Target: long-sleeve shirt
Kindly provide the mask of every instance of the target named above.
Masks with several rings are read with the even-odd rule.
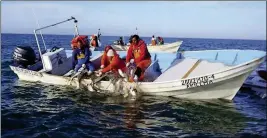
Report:
[[[90,62],[89,59],[90,61],[90,56],[92,55],[91,50],[90,52],[89,48],[85,48],[83,49],[74,49],[72,55],[72,68],[74,69],[76,64],[86,64]]]
[[[121,69],[123,71],[125,70],[126,66],[124,62],[119,56],[120,55],[115,55],[111,61],[109,62],[108,66],[107,66],[101,71],[104,73],[108,72],[109,71],[113,71],[117,72],[118,69]],[[107,58],[106,60],[108,60]]]
[[[138,63],[143,60],[148,59],[150,59],[151,56],[144,41],[143,40],[139,40],[137,44],[136,45],[132,44],[130,46],[127,52],[126,61],[127,62],[131,61],[130,60],[130,59],[134,59],[135,62]]]
[[[107,53],[110,49],[113,50],[114,54],[114,55],[118,55],[116,51],[117,50],[115,50],[110,46],[106,46],[104,50],[104,52],[101,59],[101,65],[107,66],[107,64],[108,58]]]

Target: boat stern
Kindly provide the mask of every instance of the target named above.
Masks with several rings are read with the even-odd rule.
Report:
[[[11,70],[17,75],[20,80],[23,80],[35,82],[39,81],[42,76],[42,73],[40,72],[30,70],[21,68],[19,67],[17,67],[10,65]]]

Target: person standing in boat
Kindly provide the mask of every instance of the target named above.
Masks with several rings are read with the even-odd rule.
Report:
[[[158,41],[159,45],[163,45],[164,43],[164,41],[162,37],[158,36]]]
[[[151,45],[153,46],[157,45],[157,41],[155,37],[154,36],[153,34],[151,41]]]
[[[126,71],[126,67],[125,63],[119,56],[116,51],[117,50],[115,50],[109,45],[105,47],[104,52],[101,59],[101,64],[100,68],[101,68],[98,75],[100,76],[104,73],[111,71],[115,73],[118,73],[119,68],[122,72],[125,72]]]
[[[72,68],[73,68],[75,72],[79,72],[78,71],[82,66],[84,63],[86,66],[88,71],[93,72],[95,69],[94,65],[90,61],[90,57],[92,54],[89,48],[88,49],[88,44],[86,44],[86,42],[82,39],[80,38],[82,37],[78,37],[77,40],[77,48],[73,50],[72,55]]]
[[[92,39],[90,43],[90,46],[95,47],[99,47],[98,42],[97,36],[96,35],[92,35]]]
[[[126,67],[129,67],[129,65],[135,63],[137,66],[135,73],[134,78],[130,78],[129,82],[130,81],[143,81],[144,79],[144,74],[146,69],[150,66],[151,62],[151,56],[147,48],[147,46],[145,42],[141,39],[140,39],[138,35],[133,35],[132,37],[130,46],[127,52],[126,61]]]

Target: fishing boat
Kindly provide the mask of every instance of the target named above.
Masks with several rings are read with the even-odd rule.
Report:
[[[160,45],[162,44],[158,44],[154,46],[151,45],[153,44],[147,44],[147,49],[148,47],[149,52],[163,52],[172,53],[176,53],[180,47],[182,45],[183,41],[177,41],[172,43],[167,43]],[[127,51],[130,45],[130,43],[127,43],[127,44],[123,42],[125,45],[121,45],[119,44],[119,40],[115,41],[114,41],[112,46],[115,50],[120,51]],[[136,28],[136,33],[134,34],[138,34],[137,27]]]
[[[147,47],[150,53],[151,52],[163,52],[172,53],[176,53],[182,44],[183,41],[179,41],[175,42],[162,45],[158,45],[154,46],[148,45]],[[120,51],[127,51],[129,47],[129,45],[123,45],[125,46],[118,45],[114,45],[112,46],[115,50]]]
[[[141,82],[128,82],[123,76],[112,79],[105,79],[90,77],[83,78],[80,83],[81,89],[85,89],[92,92],[100,92],[114,94],[129,93],[133,91],[139,95],[153,95],[170,96],[179,98],[196,99],[216,99],[220,98],[225,99],[232,100],[248,76],[259,64],[263,62],[266,54],[264,51],[252,50],[205,50],[203,51],[187,51],[175,53],[165,53],[157,52],[151,53],[153,60],[151,64],[147,69],[145,73],[145,81]],[[34,30],[40,57],[40,60],[29,60],[36,56],[30,48],[17,47],[14,52],[13,56],[17,64],[10,65],[11,70],[16,74],[20,80],[48,83],[58,85],[76,86],[77,78],[72,81],[66,75],[71,69],[71,51],[63,48],[53,48],[42,53],[39,43],[36,32],[45,28],[56,25],[55,24]],[[93,51],[91,62],[95,65],[96,69],[100,68],[100,60],[102,55],[102,51]],[[118,51],[118,54],[122,57],[126,55],[126,51]],[[65,21],[76,20],[73,17]]]
[[[198,99],[214,99],[221,98],[230,100],[233,99],[239,89],[242,85],[245,80],[252,71],[262,62],[265,56],[265,52],[253,50],[208,50],[206,51],[187,51],[181,54],[182,56],[174,61],[168,69],[164,70],[161,75],[151,82],[146,82],[130,83],[131,87],[135,87],[137,91],[146,95],[156,95],[169,96],[181,98]],[[109,82],[107,81],[103,81],[97,84],[98,88],[104,90]],[[114,84],[114,88],[109,87],[111,92],[115,88]],[[251,56],[247,57],[249,52]],[[168,65],[167,61],[163,61]],[[125,86],[127,84],[121,84]],[[158,64],[161,66],[161,63]]]

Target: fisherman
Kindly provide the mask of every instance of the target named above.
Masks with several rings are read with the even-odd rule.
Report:
[[[164,43],[164,41],[162,37],[158,36],[158,41],[159,45],[163,45]]]
[[[85,64],[87,69],[89,72],[89,74],[93,72],[95,70],[94,66],[90,61],[90,57],[92,54],[89,48],[88,47],[88,43],[84,41],[84,40],[80,38],[82,37],[78,37],[77,40],[77,49],[74,49],[72,55],[72,68],[73,68],[75,72],[79,72],[77,71],[81,68],[83,64]]]
[[[157,41],[155,37],[154,36],[153,34],[151,41],[151,45],[153,46],[157,45]]]
[[[129,48],[127,52],[126,61],[126,67],[129,67],[131,63],[132,64],[136,64],[137,67],[135,73],[134,78],[130,77],[130,80],[128,81],[143,81],[144,79],[144,75],[145,71],[149,66],[151,63],[151,56],[147,48],[147,46],[145,42],[141,39],[140,39],[138,35],[133,35],[131,39],[131,43]]]
[[[122,46],[124,46],[123,38],[121,36],[118,41],[118,44]]]
[[[115,50],[109,45],[105,47],[103,57],[102,55],[101,62],[100,71],[98,72],[98,76],[100,76],[104,73],[111,71],[112,71],[112,72],[117,74],[119,69],[123,72],[127,71],[126,70],[126,66],[125,63],[119,56]]]
[[[97,36],[96,35],[92,35],[92,38],[90,42],[90,46],[94,47],[98,47],[99,46]]]

